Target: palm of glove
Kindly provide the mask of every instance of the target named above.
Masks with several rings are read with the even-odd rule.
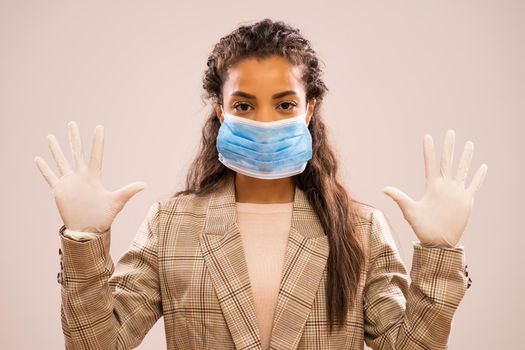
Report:
[[[122,210],[125,203],[117,198],[112,196],[111,192],[105,189],[98,176],[94,176],[85,169],[71,172],[63,176],[53,189],[56,204],[60,215],[66,227],[73,230],[91,232],[103,232],[109,228],[117,214]]]
[[[452,173],[452,167],[455,135],[453,130],[447,130],[443,152],[439,168],[437,167],[432,136],[424,135],[423,142],[426,180],[425,193],[419,201],[415,201],[398,189],[387,185],[382,191],[396,202],[421,243],[432,245],[444,244],[453,247],[457,245],[467,225],[474,200],[474,195],[482,185],[487,169],[487,164],[481,164],[469,186],[465,188],[465,183],[473,152],[473,143],[469,140],[465,145],[464,150],[459,162],[457,171]]]

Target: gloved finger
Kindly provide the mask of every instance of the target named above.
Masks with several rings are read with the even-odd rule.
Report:
[[[55,136],[50,133],[47,137],[48,141],[48,145],[59,170],[59,171],[62,176],[69,173],[73,171],[70,165],[66,159],[59,145]]]
[[[455,140],[455,134],[453,130],[449,129],[446,133],[444,142],[442,155],[440,163],[440,169],[441,175],[445,178],[450,178],[451,169],[453,161],[454,146]]]
[[[470,165],[472,158],[474,145],[471,141],[467,141],[464,146],[464,150],[460,159],[456,176],[456,181],[460,182],[461,184],[465,185],[467,175]]]
[[[134,182],[132,183],[127,185],[113,192],[113,194],[117,199],[118,201],[124,205],[130,198],[138,192],[141,191],[146,188],[146,184],[143,182]]]
[[[416,205],[415,201],[410,198],[407,194],[400,190],[394,187],[390,186],[383,187],[383,192],[390,197],[397,203],[406,218],[407,213],[413,209]]]
[[[73,121],[68,123],[68,133],[70,142],[71,150],[73,155],[74,165],[75,170],[82,170],[85,166],[84,157],[79,129],[77,123]]]
[[[436,164],[436,160],[433,140],[431,135],[425,133],[423,140],[424,166],[425,164],[425,175],[427,182],[431,179],[437,176]]]
[[[476,173],[467,190],[471,195],[474,195],[480,188],[484,180],[488,166],[484,163],[478,169]]]
[[[89,164],[89,171],[93,174],[99,174],[101,170],[102,164],[103,155],[104,139],[104,128],[102,125],[98,125],[95,129],[94,136],[93,136],[91,152]]]
[[[56,184],[57,184],[59,180],[57,176],[55,174],[50,168],[45,160],[38,156],[37,155],[34,159],[34,160],[37,166],[44,178],[51,188],[54,188]]]

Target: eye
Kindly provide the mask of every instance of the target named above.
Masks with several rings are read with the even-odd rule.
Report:
[[[288,107],[283,109],[286,111],[290,111],[294,109],[297,105],[298,104],[293,101],[284,101],[286,102],[282,102],[279,106],[283,106]]]
[[[245,112],[249,109],[245,109],[244,107],[249,107],[247,108],[251,107],[250,105],[246,103],[241,102],[239,103],[234,104],[233,109],[238,110],[239,105],[240,106],[245,106],[239,111]]]

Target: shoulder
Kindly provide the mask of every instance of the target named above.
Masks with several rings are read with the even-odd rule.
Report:
[[[386,216],[383,211],[376,207],[371,204],[356,200],[352,200],[354,221],[358,223],[364,225],[368,225],[372,230],[372,226],[382,225],[387,224],[389,225],[388,220]]]
[[[211,194],[201,195],[193,193],[184,193],[186,194],[181,194],[167,198],[159,199],[154,203],[160,215],[175,216],[173,215],[181,216],[179,215],[185,216],[205,215]]]
[[[395,247],[396,245],[393,236],[393,229],[391,224],[386,215],[378,208],[370,204],[358,201],[353,201],[354,207],[355,217],[354,221],[356,228],[360,233],[369,246],[376,246],[387,245]]]
[[[369,203],[368,203],[354,199],[350,202],[352,203],[352,209],[351,213],[353,221],[357,226],[365,226],[369,228],[377,218],[378,214],[380,217],[383,213],[376,207]]]

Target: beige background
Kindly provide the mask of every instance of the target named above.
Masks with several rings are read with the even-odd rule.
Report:
[[[462,239],[473,283],[456,313],[448,349],[520,349],[524,310],[523,233],[525,90],[525,1],[346,1],[341,3],[294,1],[227,2],[123,1],[0,1],[0,97],[2,174],[0,204],[2,209],[3,247],[0,257],[2,284],[0,291],[1,349],[63,349],[63,337],[59,319],[60,289],[57,283],[60,218],[50,189],[32,161],[39,154],[56,170],[46,143],[46,134],[54,133],[71,161],[66,125],[69,120],[77,120],[88,153],[94,126],[102,123],[106,128],[103,180],[111,191],[135,180],[145,180],[150,188],[131,199],[114,223],[111,251],[114,261],[126,250],[151,202],[181,188],[188,165],[195,153],[207,107],[200,102],[201,80],[211,46],[240,23],[268,17],[285,20],[303,30],[326,64],[325,80],[330,90],[323,110],[330,134],[340,156],[347,186],[353,194],[379,207],[392,220],[407,268],[411,267],[413,233],[395,203],[380,191],[384,185],[396,186],[418,199],[422,194],[424,182],[422,135],[432,134],[440,155],[445,131],[450,127],[456,131],[455,167],[465,141],[473,140],[475,149],[468,182],[483,161],[488,165],[487,178],[477,195],[470,223]],[[165,349],[162,318],[147,335],[139,349]]]

